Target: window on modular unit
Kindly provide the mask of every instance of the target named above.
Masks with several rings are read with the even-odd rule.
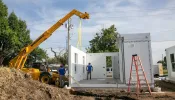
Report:
[[[172,67],[172,71],[175,72],[175,63],[174,58],[174,54],[170,54],[171,63]]]
[[[79,54],[75,53],[75,62],[77,65],[78,61],[78,55]]]
[[[74,62],[75,64],[74,69],[76,74],[77,69],[76,71],[77,67],[76,69],[78,62],[78,55],[79,54],[75,53],[75,62]]]
[[[82,65],[83,69],[83,74],[85,71],[85,57],[83,55],[83,67]]]
[[[106,66],[107,68],[112,67],[112,57],[110,56],[106,56]]]

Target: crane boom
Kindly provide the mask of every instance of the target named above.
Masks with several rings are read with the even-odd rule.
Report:
[[[9,62],[9,66],[15,68],[19,69],[23,68],[25,63],[27,59],[28,54],[29,54],[36,48],[44,41],[49,38],[56,29],[57,29],[72,16],[74,15],[78,16],[83,19],[89,19],[89,14],[85,12],[86,13],[82,13],[78,11],[75,9],[74,9],[65,16],[57,22],[47,30],[40,36],[34,41],[29,45],[21,49],[21,50],[18,55]]]

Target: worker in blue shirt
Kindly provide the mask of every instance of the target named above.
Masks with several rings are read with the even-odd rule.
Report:
[[[93,68],[90,62],[87,67],[87,79],[88,81],[88,77],[90,73],[90,81],[91,79],[91,73],[93,70]]]
[[[59,70],[58,69],[59,74],[60,86],[61,88],[63,85],[64,79],[66,71],[64,67],[64,64],[61,64]]]

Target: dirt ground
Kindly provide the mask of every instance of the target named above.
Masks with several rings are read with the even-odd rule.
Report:
[[[173,83],[168,82],[164,81],[162,81],[158,80],[160,81],[155,81],[155,85],[159,86],[160,88],[161,86],[161,90],[167,92],[175,92],[175,84]]]
[[[138,100],[136,99],[143,100],[175,100],[175,84],[163,81],[155,81],[156,86],[162,87],[161,88],[162,92],[158,93],[159,92],[152,92],[152,95],[151,95],[148,93],[143,93],[138,96],[140,97],[137,97],[135,93],[128,94],[126,91],[126,89],[103,89],[105,88],[99,89],[83,89],[79,88],[75,89],[75,92],[71,94],[79,95],[80,96],[84,95],[83,96],[95,97],[96,99],[103,100],[119,100],[117,99],[124,100]]]
[[[0,100],[82,100],[80,99],[89,100],[93,100],[91,96],[91,98],[82,96],[78,96],[72,95],[69,93],[69,90],[63,89],[57,87],[53,87],[53,86],[41,83],[39,81],[35,81],[29,78],[30,77],[26,78],[24,73],[20,71],[16,71],[15,69],[4,68],[0,68]]]
[[[172,87],[175,88],[173,84],[169,83],[165,83],[161,81],[157,81],[156,84],[163,87],[162,90],[167,92],[163,93],[153,93],[151,97],[148,93],[139,95],[139,98],[134,94],[133,93],[129,95],[126,92],[126,90],[118,89],[77,89],[69,90],[62,88],[58,88],[58,87],[45,84],[41,83],[38,81],[33,80],[30,78],[25,76],[25,73],[18,71],[14,69],[5,68],[1,67],[0,70],[0,100],[134,100],[138,99],[143,100],[175,100],[175,96],[174,94],[175,89],[172,89]]]
[[[127,90],[113,89],[77,89],[79,90],[75,90],[77,91],[71,94],[79,95],[80,97],[80,95],[92,97],[98,98],[100,100],[120,100],[118,99],[123,100],[138,100],[136,99],[143,100],[175,100],[175,96],[174,94],[175,92],[158,93],[152,93],[152,95],[151,95],[148,93],[143,93],[138,96],[140,97],[137,97],[135,93],[128,94],[126,91]]]

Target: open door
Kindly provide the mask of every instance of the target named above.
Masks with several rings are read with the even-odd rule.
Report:
[[[112,56],[106,56],[106,78],[113,78],[113,61]]]

